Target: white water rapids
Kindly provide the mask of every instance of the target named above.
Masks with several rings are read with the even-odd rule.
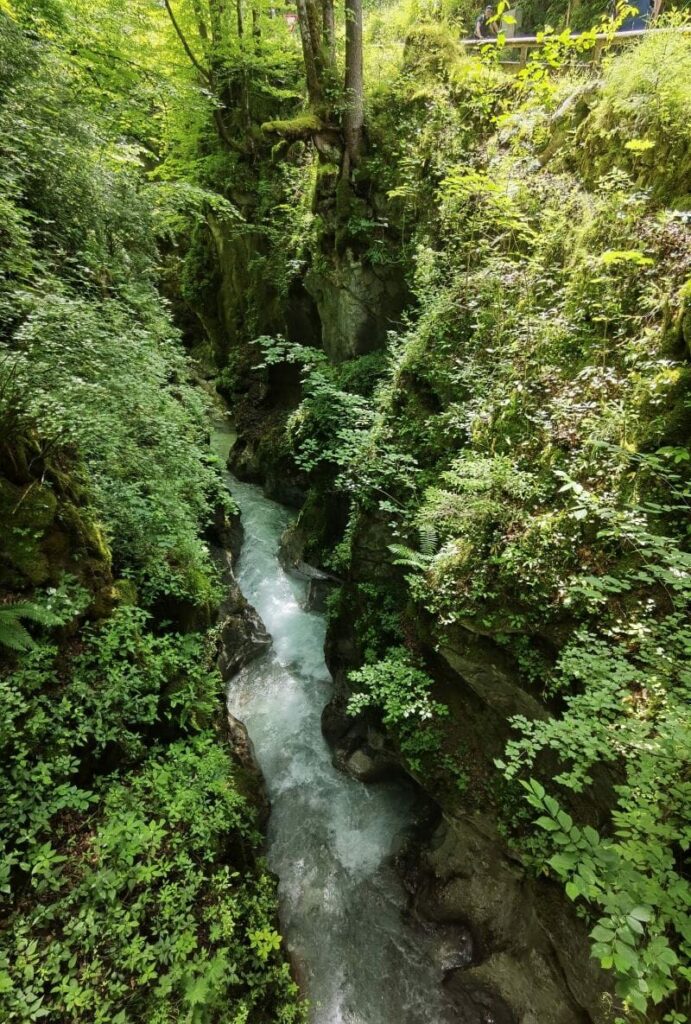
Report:
[[[246,725],[267,785],[272,808],[268,829],[268,862],[279,879],[281,925],[291,954],[304,979],[313,1024],[437,1024],[458,1019],[441,989],[441,967],[432,961],[429,943],[403,917],[406,900],[402,884],[389,862],[393,841],[413,820],[416,796],[402,783],[360,784],[334,769],[320,726],[321,711],[331,696],[332,682],[324,661],[325,620],[321,614],[304,610],[307,585],[284,572],[277,557],[280,536],[290,519],[290,512],[264,497],[259,488],[228,478],[229,487],[241,510],[245,539],[236,574],[244,595],[257,610],[274,642],[269,652],[243,669],[229,684],[228,709]]]

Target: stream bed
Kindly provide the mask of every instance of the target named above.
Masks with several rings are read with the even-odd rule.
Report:
[[[265,497],[259,488],[228,477],[228,486],[241,511],[246,540],[235,572],[243,594],[259,613],[273,641],[270,651],[241,670],[229,683],[228,709],[247,726],[265,780],[272,807],[268,828],[268,863],[279,879],[280,918],[283,933],[310,1004],[312,1024],[442,1024],[461,1019],[441,988],[442,969],[434,956],[432,939],[405,919],[406,894],[390,859],[396,838],[412,826],[418,809],[416,792],[402,781],[366,786],[335,770],[321,730],[321,712],[332,695],[332,681],[324,661],[325,617],[305,609],[306,583],[285,573],[277,557],[280,538],[292,513]]]

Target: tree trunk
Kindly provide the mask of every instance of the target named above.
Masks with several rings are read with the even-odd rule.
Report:
[[[314,46],[307,0],[297,0],[298,17],[303,53],[309,101],[312,107],[316,107],[320,105],[322,97],[322,91],[317,58]]]
[[[202,79],[207,85],[212,84],[210,72],[199,62],[191,48],[176,18],[169,0],[164,0],[165,7],[173,27],[190,61],[193,65]]]
[[[202,7],[200,0],[194,0],[193,7],[197,23],[198,31],[204,53],[208,62],[209,58],[209,34]]]
[[[209,11],[211,28],[212,42],[215,50],[219,52],[222,45],[224,33],[223,25],[226,15],[226,0],[209,0]]]
[[[344,140],[351,164],[357,164],[361,152],[364,115],[363,23],[362,0],[345,0],[346,23],[345,80],[346,106],[344,122]]]
[[[335,27],[334,0],[322,0],[323,47],[324,55],[324,62],[326,67],[334,68],[336,62],[335,39]]]

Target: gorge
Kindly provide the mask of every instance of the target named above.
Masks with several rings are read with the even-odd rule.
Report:
[[[467,0],[301,1],[284,9],[262,0],[0,0],[0,1021],[74,1024],[685,1024],[690,1015],[689,881],[691,369],[691,37],[685,8],[661,12],[638,38],[617,37],[627,9],[525,0],[517,14],[537,36],[526,63],[511,46],[511,15],[502,3],[489,44],[464,45],[477,13]]]

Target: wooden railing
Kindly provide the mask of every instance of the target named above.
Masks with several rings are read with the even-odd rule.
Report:
[[[606,33],[596,33],[594,45],[589,49],[582,52],[583,62],[594,63],[600,60],[604,49],[621,46],[628,42],[652,33],[691,32],[691,26],[682,26],[674,28],[638,29]],[[502,52],[507,55],[499,58],[501,64],[510,66],[518,70],[527,64],[529,51],[542,47],[543,42],[538,40],[536,36],[505,37]],[[497,38],[490,37],[481,39],[473,38],[460,40],[467,47],[497,46]],[[579,34],[571,34],[571,40],[579,39]],[[514,56],[515,51],[519,52]]]

